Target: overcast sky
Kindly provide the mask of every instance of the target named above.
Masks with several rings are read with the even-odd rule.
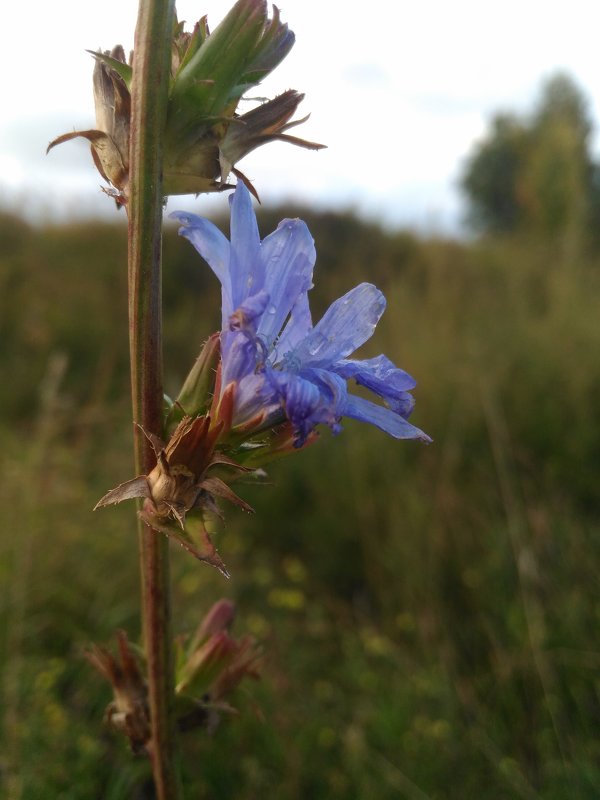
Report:
[[[299,112],[312,116],[297,134],[327,144],[329,149],[314,153],[278,143],[256,151],[241,162],[239,167],[255,182],[264,202],[287,201],[355,209],[375,220],[433,231],[457,231],[462,213],[456,182],[464,159],[496,110],[526,111],[531,107],[542,80],[560,69],[570,72],[587,96],[594,121],[599,119],[598,6],[590,0],[551,3],[534,0],[504,0],[500,2],[428,0],[408,3],[403,0],[281,0],[282,18],[296,34],[296,44],[290,55],[265,83],[259,94],[272,95],[291,87],[307,93]],[[109,48],[117,42],[131,48],[138,4],[133,0],[105,0],[95,5],[75,0],[5,3],[1,13],[0,58],[3,103],[0,118],[0,206],[23,202],[30,217],[38,215],[60,219],[100,211],[112,215],[113,204],[99,192],[100,181],[83,140],[65,144],[44,156],[47,141],[66,131],[94,127],[91,81],[93,61],[84,49]],[[178,17],[193,22],[206,12],[213,29],[231,4],[214,0],[179,0]],[[208,208],[206,198],[186,202],[197,211]],[[225,203],[219,196],[211,200],[212,206]]]

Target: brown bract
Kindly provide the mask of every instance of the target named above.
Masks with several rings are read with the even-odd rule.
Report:
[[[85,654],[88,660],[113,687],[114,699],[106,709],[105,719],[110,726],[128,737],[133,752],[137,754],[148,752],[151,737],[149,712],[146,681],[140,669],[136,658],[131,649],[125,632],[119,631],[117,635],[119,654],[117,658],[107,650],[94,645]]]
[[[47,152],[57,145],[79,137],[86,139],[90,142],[92,158],[96,167],[103,178],[116,189],[115,197],[119,205],[125,203],[128,195],[129,171],[129,151],[131,96],[125,81],[117,71],[97,57],[93,73],[93,89],[97,128],[88,130],[69,132],[58,137],[48,144]],[[107,59],[126,65],[123,47],[118,44],[111,52],[103,54]]]
[[[146,434],[157,456],[156,467],[146,476],[139,476],[124,483],[111,490],[97,503],[95,509],[130,499],[143,497],[144,503],[139,515],[152,529],[174,538],[196,557],[216,567],[228,577],[227,571],[211,540],[204,523],[203,512],[219,513],[215,498],[224,498],[251,513],[252,508],[234,492],[222,478],[209,474],[212,467],[229,467],[233,474],[249,471],[246,467],[240,466],[225,454],[214,449],[224,427],[223,421],[212,426],[210,415],[194,417],[184,416],[166,445],[153,435]]]

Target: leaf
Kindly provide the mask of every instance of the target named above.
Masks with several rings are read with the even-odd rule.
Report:
[[[192,369],[186,378],[176,402],[180,408],[185,410],[185,414],[192,417],[205,413],[209,406],[214,389],[215,375],[220,352],[220,333],[215,333],[207,339]]]
[[[89,53],[97,60],[103,63],[116,72],[123,80],[130,91],[131,88],[133,71],[131,66],[124,62],[100,51],[86,50]]]
[[[174,82],[170,96],[169,125],[169,138],[183,147],[193,144],[195,137],[194,132],[198,118],[213,114],[220,114],[232,99],[231,95],[246,67],[256,51],[262,35],[266,19],[266,3],[262,0],[239,0],[214,31],[202,44],[179,72]]]
[[[255,198],[256,198],[257,202],[261,203],[260,197],[256,189],[247,176],[243,173],[238,168],[231,166],[230,171],[242,182]],[[229,163],[226,159],[223,161],[224,156],[221,154],[220,158],[222,166],[222,170],[227,170],[227,163]]]
[[[233,165],[254,149],[271,141],[283,141],[309,149],[318,150],[326,146],[284,134],[288,129],[301,124],[307,120],[309,115],[295,121],[290,119],[305,96],[293,90],[289,90],[242,115],[239,120],[243,125],[229,127],[220,145],[222,174],[228,165]]]
[[[125,500],[137,498],[151,498],[150,488],[147,481],[146,476],[139,476],[123,483],[111,490],[100,499],[95,506],[93,510],[112,504],[117,504]]]
[[[328,146],[297,137],[284,134],[279,134],[273,137],[273,138],[279,141],[285,142],[306,149],[317,151],[325,148]]]
[[[220,386],[220,376],[218,372],[213,407],[211,410],[211,415],[214,419],[223,423],[223,431],[229,432],[232,426],[234,402],[235,385],[232,383],[227,386],[219,398]],[[216,414],[215,411],[215,404],[216,406]]]
[[[50,142],[47,148],[46,153],[57,145],[78,137],[84,138],[90,142],[96,166],[104,179],[118,189],[122,189],[127,185],[128,177],[128,172],[120,152],[112,137],[100,130],[91,129],[83,131],[74,131],[60,136]]]
[[[133,424],[138,427],[144,435],[150,444],[157,458],[161,452],[165,447],[165,443],[156,435],[145,430],[143,426],[138,423]]]
[[[49,143],[46,150],[47,155],[55,146],[78,137],[82,137],[91,142],[96,138],[107,135],[102,132],[102,131],[92,129],[84,131],[75,131],[64,134],[56,138]]]
[[[186,416],[181,420],[171,437],[164,451],[169,465],[174,466],[179,464],[184,466],[198,479],[210,465],[215,444],[223,428],[222,422],[211,426],[211,418],[207,415],[193,418]]]
[[[254,513],[254,509],[234,492],[224,481],[217,477],[209,477],[204,479],[200,485],[202,489],[206,490],[212,494],[227,500],[240,507],[249,513]]]
[[[176,74],[172,77],[176,78],[179,73],[188,63],[202,45],[208,36],[207,16],[203,16],[195,25],[193,31],[188,37],[183,30],[183,21],[180,25],[180,30],[175,38],[175,42],[178,46],[180,61],[177,67]]]
[[[239,463],[220,451],[216,451],[211,460],[211,467],[214,465],[221,465],[232,468],[233,470],[246,473],[252,471],[251,469]]]
[[[196,558],[218,569],[227,579],[231,577],[223,561],[219,555],[200,517],[187,518],[184,529],[178,527],[175,523],[161,520],[146,507],[139,514],[140,518],[150,527],[154,530],[176,540],[179,544]]]

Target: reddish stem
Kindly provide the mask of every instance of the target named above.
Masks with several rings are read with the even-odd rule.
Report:
[[[162,435],[162,352],[161,296],[162,156],[167,107],[174,8],[174,0],[140,0],[134,51],[131,122],[130,167],[130,183],[128,203],[129,235],[129,317],[133,417],[147,432]],[[147,660],[152,736],[151,752],[157,800],[175,800],[180,797],[175,762],[175,733],[173,721],[174,678],[173,674],[168,539],[140,523],[140,544],[143,632]],[[138,474],[148,474],[155,464],[155,455],[145,436],[136,427],[135,440],[135,457]]]

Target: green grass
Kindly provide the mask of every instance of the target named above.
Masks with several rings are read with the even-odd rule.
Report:
[[[229,581],[173,548],[176,629],[189,631],[216,598],[227,595],[239,603],[238,633],[248,629],[263,641],[267,656],[261,683],[248,683],[235,698],[241,716],[225,720],[214,735],[188,734],[183,767],[187,797],[218,800],[328,798],[439,800],[530,798],[585,800],[597,797],[600,774],[597,575],[600,553],[597,495],[599,454],[600,327],[597,323],[600,263],[592,258],[567,259],[558,247],[523,240],[462,245],[381,232],[346,217],[327,215],[309,219],[319,254],[315,306],[320,309],[361,280],[372,279],[386,291],[389,308],[365,355],[385,352],[418,378],[415,422],[435,438],[433,446],[396,442],[350,421],[337,439],[325,432],[314,448],[270,467],[271,486],[239,488],[257,512],[253,517],[229,507],[217,543],[234,577]],[[125,233],[121,225],[29,230],[8,217],[0,221],[0,369],[4,378],[1,394],[0,665],[3,797],[28,800],[146,798],[146,767],[101,725],[110,692],[81,656],[88,642],[107,643],[121,626],[135,638],[138,628],[137,547],[131,508],[89,511],[105,490],[132,475],[124,284]],[[170,235],[165,245],[165,354],[167,390],[174,393],[207,334],[219,324],[219,287],[186,243]]]

